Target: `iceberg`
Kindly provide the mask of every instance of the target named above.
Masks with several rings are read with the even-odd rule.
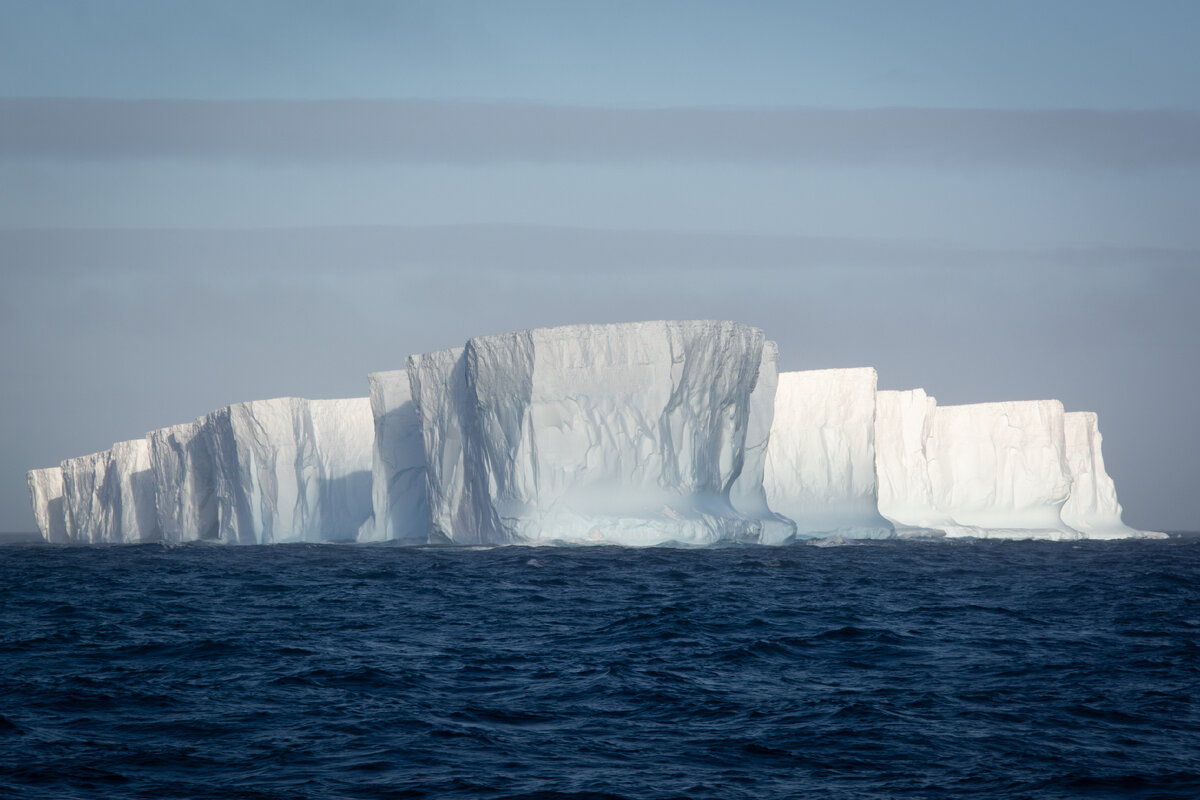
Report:
[[[741,475],[761,472],[763,419],[751,424],[752,407],[763,411],[765,399],[751,400],[763,366],[775,364],[761,330],[732,322],[695,321],[568,326],[473,338],[462,348],[409,357],[408,372],[424,439],[433,540],[467,544],[585,542],[644,546],[667,543],[706,544],[729,540],[759,541],[764,526],[788,526],[758,502],[751,486],[735,487]],[[747,432],[754,426],[758,437],[747,446]]]
[[[340,541],[470,545],[580,543],[640,546],[734,542],[782,544],[798,539],[848,539],[919,535],[1057,539],[1163,536],[1126,527],[1112,480],[1105,469],[1096,414],[1065,411],[1055,399],[941,406],[923,390],[879,391],[872,367],[779,373],[779,350],[759,329],[729,321],[660,321],[536,329],[472,338],[462,347],[408,356],[404,369],[369,374],[369,397],[335,400],[280,398],[232,404],[186,423],[27,474],[30,495],[41,536],[48,542],[81,544],[206,541],[233,544]]]
[[[1118,501],[1114,482],[1107,474],[1101,452],[1102,437],[1099,430],[1097,415],[1093,412],[1067,412],[1064,418],[1064,430],[1066,457],[1071,479],[1070,494],[1061,511],[1062,522],[1090,538],[1125,538],[1143,536],[1158,538],[1166,535],[1160,533],[1136,531],[1122,523],[1122,509]]]
[[[149,440],[144,438],[116,443],[107,451],[65,460],[61,466],[64,503],[64,520],[67,541],[82,544],[99,544],[134,543],[160,540],[157,517],[154,480],[151,468]]]
[[[799,538],[843,536],[855,539],[892,536],[894,527],[878,513],[875,469],[875,403],[877,376],[873,368],[850,368],[781,373],[779,377],[767,455],[764,484],[766,500],[770,508],[794,521]],[[769,538],[764,543],[781,543]]]
[[[36,524],[44,541],[52,543],[69,543],[66,526],[63,493],[62,469],[57,467],[30,470],[26,475]]]
[[[1064,412],[1059,401],[1023,401],[939,407],[921,388],[909,391],[879,391],[876,400],[876,455],[880,513],[893,523],[898,532],[958,536],[1050,539],[1160,537],[1166,534],[1138,531],[1123,524],[1113,482],[1104,469],[1096,414],[1089,412]]]
[[[319,400],[283,398],[234,404],[185,424],[149,433],[159,523],[163,538],[169,542],[210,541],[240,544],[260,544],[293,541],[352,541],[371,514],[371,446],[373,427],[369,399]]]
[[[952,536],[1071,539],[1081,535],[1062,521],[1061,512],[1071,490],[1071,475],[1066,462],[1063,405],[1057,400],[1000,402],[936,407],[926,448],[933,504],[940,517],[933,526]]]

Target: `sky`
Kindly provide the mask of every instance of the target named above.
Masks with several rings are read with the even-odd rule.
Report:
[[[1106,460],[1131,526],[1161,530],[1200,530],[1197,346],[1200,342],[1200,3],[1159,1],[833,2],[333,2],[245,0],[0,0],[0,532],[33,530],[24,474],[238,401],[279,396],[365,396],[367,372],[402,367],[407,354],[458,345],[470,336],[545,325],[669,318],[727,318],[759,326],[781,345],[781,369],[876,366],[881,388],[924,388],[945,404],[1052,397],[1099,414]]]

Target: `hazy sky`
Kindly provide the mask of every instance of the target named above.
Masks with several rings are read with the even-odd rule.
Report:
[[[367,371],[402,367],[406,354],[460,344],[467,336],[558,323],[716,316],[759,325],[780,343],[783,369],[875,365],[883,388],[924,387],[944,404],[1048,397],[1100,413],[1105,457],[1133,526],[1200,530],[1197,347],[1200,343],[1200,2],[891,2],[280,2],[0,0],[0,531],[33,529],[23,473],[243,399],[365,395]]]

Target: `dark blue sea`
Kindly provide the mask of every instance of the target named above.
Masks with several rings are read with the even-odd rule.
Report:
[[[691,550],[590,548],[409,549],[367,546],[0,548],[0,796],[16,798],[1107,798],[1200,798],[1200,541],[1120,543],[890,542],[845,546]]]

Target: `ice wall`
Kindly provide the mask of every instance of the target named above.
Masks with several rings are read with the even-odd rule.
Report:
[[[1114,483],[1106,472],[1101,451],[1102,438],[1098,428],[1097,414],[1090,412],[1068,412],[1064,417],[1065,452],[1072,483],[1069,496],[1061,511],[1061,519],[1067,525],[1091,538],[1121,538],[1143,535],[1124,524],[1121,519],[1122,509],[1118,501]]]
[[[66,528],[63,496],[62,471],[60,467],[30,470],[27,474],[27,478],[35,520],[43,540],[53,543],[65,543],[69,541]]]
[[[926,532],[963,536],[1107,538],[1147,535],[1124,526],[1112,479],[1105,472],[1095,414],[1066,414],[1056,400],[941,407],[922,390],[877,392],[873,368],[778,373],[778,349],[757,329],[731,322],[697,321],[568,326],[473,338],[464,347],[409,357],[406,369],[371,374],[369,399],[313,400],[286,398],[234,404],[195,420],[27,475],[35,517],[46,541],[76,543],[210,541],[247,544],[294,541],[393,541],[410,543],[603,542],[632,545],[742,541],[774,543],[815,536],[869,537]]]
[[[411,394],[421,431],[426,469],[426,497],[431,517],[430,535],[433,541],[478,544],[500,540],[499,524],[486,497],[474,499],[478,492],[467,469],[468,449],[471,445],[467,435],[473,416],[473,408],[469,406],[465,350],[456,348],[408,357],[407,365]]]
[[[737,511],[761,522],[760,542],[782,542],[796,536],[796,524],[789,518],[772,510],[767,501],[764,483],[768,449],[775,413],[775,400],[779,382],[778,361],[778,345],[772,341],[765,341],[762,352],[762,358],[756,383],[750,398],[750,410],[746,431],[745,456],[742,471],[735,481],[730,493],[731,503]]]
[[[945,521],[933,506],[933,496],[926,453],[926,445],[932,429],[936,400],[920,388],[909,391],[878,391],[876,395],[875,440],[876,473],[879,513],[896,527],[897,531],[932,529]]]
[[[432,523],[426,493],[425,456],[421,425],[413,399],[407,369],[369,374],[370,403],[373,416],[374,440],[372,455],[372,518],[363,525],[358,535],[359,541],[391,541],[422,543],[427,542]]]
[[[730,495],[741,473],[754,474],[764,451],[759,440],[747,445],[753,394],[763,362],[763,332],[737,323],[700,321],[570,326],[475,338],[464,349],[412,356],[407,367],[424,439],[434,537],[461,543],[584,541],[647,545],[671,541],[706,543],[727,539],[758,540],[765,522],[753,505],[753,492],[744,486],[735,493],[747,511],[734,508]]]
[[[1056,399],[936,407],[926,448],[934,506],[943,518],[935,525],[952,535],[1028,538],[1078,538],[1080,534],[1064,524],[1059,514],[1070,493],[1071,477],[1066,462],[1063,407]]]
[[[160,528],[165,539],[176,542],[207,541],[242,544],[353,539],[371,513],[371,447],[373,428],[369,399],[315,400],[281,398],[230,405],[187,424],[149,433]]]
[[[798,537],[842,535],[857,537],[891,536],[893,528],[877,511],[874,446],[876,375],[874,368],[852,368],[780,373],[774,406],[774,419],[767,451],[764,487],[769,508],[795,521]]]
[[[60,466],[62,474],[64,522],[68,541],[77,544],[121,542],[119,521],[115,520],[109,500],[114,488],[108,478],[109,450],[64,460]]]
[[[372,449],[374,425],[370,398],[307,400],[312,428],[312,454],[314,467],[310,472],[318,487],[317,501],[305,538],[309,540],[353,541],[363,525],[372,515],[373,468]]]
[[[116,443],[107,451],[66,460],[61,464],[64,504],[64,520],[68,542],[80,544],[156,542],[160,537],[157,521],[154,480],[150,460],[150,446],[146,438]]]
[[[190,422],[152,431],[147,436],[151,449],[151,461],[155,487],[157,522],[163,539],[168,542],[220,541],[221,527],[217,505],[217,471],[214,465],[216,454],[213,447],[215,415],[211,414]]]

